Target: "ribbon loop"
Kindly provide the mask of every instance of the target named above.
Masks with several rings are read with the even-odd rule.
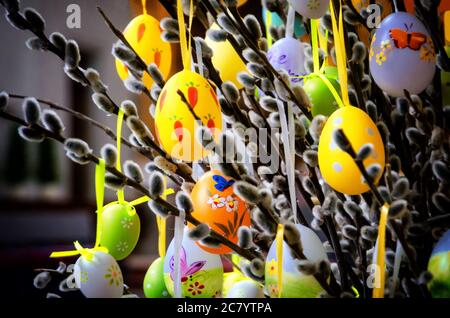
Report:
[[[123,124],[124,114],[123,110],[120,107],[119,110],[117,120],[117,158],[116,169],[120,172],[122,172],[121,165],[121,144],[122,128]],[[119,203],[123,203],[125,202],[124,195],[124,190],[123,188],[119,190],[118,189],[117,194]]]
[[[373,298],[384,298],[385,282],[385,242],[387,221],[388,221],[389,206],[386,202],[381,209],[380,216],[379,227],[377,241],[377,247],[376,262],[379,272],[379,286],[373,289]]]
[[[191,70],[191,36],[189,36],[189,41],[187,40],[185,20],[184,15],[183,8],[181,0],[177,0],[177,15],[179,27],[180,44],[181,50],[182,60],[183,66],[185,70]],[[194,1],[190,0],[189,24],[189,32],[191,31],[193,19],[193,2]]]

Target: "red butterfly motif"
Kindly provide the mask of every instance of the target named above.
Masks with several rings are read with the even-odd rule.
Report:
[[[416,51],[420,49],[427,41],[427,37],[425,34],[418,32],[408,32],[404,30],[400,29],[391,29],[389,32],[391,38],[394,42],[395,46],[400,49],[409,48]]]

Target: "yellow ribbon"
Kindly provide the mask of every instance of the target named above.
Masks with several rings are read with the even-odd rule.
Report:
[[[147,14],[146,2],[148,1],[144,0],[141,0],[143,11],[143,15],[147,15],[148,13]]]
[[[117,118],[117,159],[116,168],[119,172],[123,171],[121,169],[121,139],[124,114],[123,110],[120,107],[119,110]],[[123,188],[119,190],[118,189],[117,194],[118,200],[121,204],[125,202],[124,195],[124,190]]]
[[[312,51],[313,57],[314,73],[318,73],[320,68],[319,61],[319,55],[318,34],[318,20],[316,19],[311,19],[311,31]]]
[[[376,261],[380,274],[379,287],[375,287],[373,290],[373,298],[384,298],[385,280],[385,246],[386,228],[388,219],[389,205],[385,204],[381,209],[378,234],[377,243],[378,241],[377,250],[377,254]]]
[[[183,66],[185,70],[191,70],[191,35],[188,42],[186,35],[186,28],[183,10],[182,4],[182,0],[177,0],[177,15],[179,27],[180,43],[182,59]],[[193,2],[194,1],[190,0],[189,24],[189,31],[191,31],[193,19]]]
[[[104,187],[105,173],[106,169],[105,166],[105,162],[103,159],[99,159],[99,162],[96,167],[95,180],[97,212],[96,238],[94,248],[89,249],[83,248],[78,241],[74,242],[75,250],[69,251],[55,252],[51,253],[50,258],[57,258],[68,257],[78,255],[82,255],[86,259],[90,261],[93,256],[93,252],[98,251],[108,253],[108,249],[104,247],[99,247],[102,230],[101,226],[102,224],[102,214],[104,209],[103,205],[104,201]]]
[[[330,1],[330,9],[332,21],[334,40],[335,45],[336,57],[339,79],[341,90],[341,95],[345,106],[350,106],[348,91],[348,83],[346,63],[346,54],[343,30],[343,24],[342,5],[340,0],[339,2],[339,22],[337,21],[333,4]]]
[[[269,48],[272,47],[273,43],[273,38],[270,33],[270,28],[272,24],[272,13],[268,10],[265,11],[266,19],[266,34],[268,46]]]
[[[278,298],[281,298],[282,290],[283,268],[283,251],[284,233],[284,229],[282,224],[278,224],[276,238],[276,254],[278,262],[277,270],[278,286]]]

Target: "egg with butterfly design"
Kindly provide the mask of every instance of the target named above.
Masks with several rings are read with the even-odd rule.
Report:
[[[214,139],[218,138],[222,128],[222,114],[215,90],[205,78],[198,74],[188,70],[183,70],[170,78],[165,85],[158,99],[155,111],[155,130],[157,138],[163,149],[173,158],[190,162],[199,160],[208,155],[209,151],[202,146],[197,139],[196,132],[199,125],[194,116],[201,120],[203,126],[208,127]],[[185,100],[181,99],[183,95]],[[182,96],[178,93],[181,92]]]
[[[404,96],[404,89],[413,94],[418,94],[425,90],[432,80],[434,76],[436,67],[436,54],[432,38],[423,23],[414,16],[408,13],[402,12],[398,12],[390,15],[383,20],[372,38],[369,55],[370,63],[370,71],[377,85],[388,94],[394,97]]]
[[[159,21],[152,16],[147,14],[143,14],[138,16],[131,21],[125,29],[123,33],[126,39],[137,53],[144,61],[148,66],[152,63],[157,65],[165,80],[169,76],[172,63],[172,49],[170,43],[163,41],[161,37],[162,30]],[[131,72],[128,66],[118,59],[116,59],[116,69],[120,78],[124,80],[131,76]],[[153,84],[153,80],[145,71],[142,79],[146,87],[150,90]]]
[[[182,240],[180,252],[180,275],[182,296],[188,298],[203,298],[220,297],[222,293],[223,277],[223,265],[220,256],[206,252],[202,249],[192,240],[187,236],[187,230],[185,230]],[[175,243],[173,239],[167,250],[164,262],[164,279],[168,292],[174,297],[174,281],[176,280],[175,265]]]
[[[208,224],[211,228],[231,241],[237,244],[238,238],[237,233],[240,226],[251,226],[250,215],[246,203],[239,198],[234,192],[233,185],[235,181],[227,177],[217,170],[212,170],[203,175],[198,181],[191,192],[191,197],[194,209],[192,216],[202,223]],[[198,243],[199,246],[206,251],[217,254],[226,254],[231,252],[231,249],[223,245],[216,248],[208,247]]]

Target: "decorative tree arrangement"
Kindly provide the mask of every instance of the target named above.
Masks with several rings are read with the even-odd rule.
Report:
[[[301,1],[263,0],[266,34],[254,15],[240,16],[237,0],[161,1],[170,16],[158,22],[146,12],[132,20],[123,34],[99,7],[98,12],[118,39],[112,49],[118,72],[127,90],[150,99],[155,126],[154,134],[140,118],[137,106],[132,101],[115,102],[95,68],[82,68],[79,45],[56,31],[47,36],[44,18],[32,8],[21,9],[17,0],[0,0],[11,26],[33,35],[26,43],[28,48],[55,55],[64,62],[64,72],[74,81],[92,91],[92,102],[108,116],[117,116],[116,131],[87,116],[51,102],[2,92],[0,96],[0,117],[20,125],[19,136],[32,143],[52,139],[63,145],[68,158],[80,165],[96,164],[97,238],[93,248],[84,248],[76,241],[74,251],[52,253],[52,257],[80,256],[74,266],[40,271],[34,285],[44,289],[54,274],[65,278],[59,287],[65,292],[71,284],[87,297],[131,297],[117,262],[131,255],[139,237],[141,223],[135,207],[146,202],[158,220],[160,257],[149,268],[143,284],[146,297],[381,297],[450,297],[450,167],[450,106],[443,106],[439,73],[450,71],[437,17],[438,0],[430,3],[416,1],[416,16],[402,11],[393,0],[393,10],[372,33],[369,50],[360,39],[360,30],[366,31],[366,1],[315,0]],[[85,141],[68,137],[58,112],[67,112],[111,137],[117,145],[107,144],[96,154]],[[169,43],[180,43],[183,70],[168,79],[172,53]],[[149,160],[144,170],[130,159],[121,165],[122,144]],[[175,236],[166,251],[165,219],[175,217]],[[7,110],[9,99],[23,99],[23,119]],[[117,201],[104,205],[104,187],[117,191]],[[193,23],[208,29],[204,38],[191,34]],[[220,255],[225,255],[233,264],[234,272],[225,273]],[[130,202],[125,201],[127,187],[144,195]],[[297,34],[309,33],[310,43],[298,41]],[[121,136],[124,121],[131,134],[128,139]],[[167,197],[175,194],[175,206]]]

